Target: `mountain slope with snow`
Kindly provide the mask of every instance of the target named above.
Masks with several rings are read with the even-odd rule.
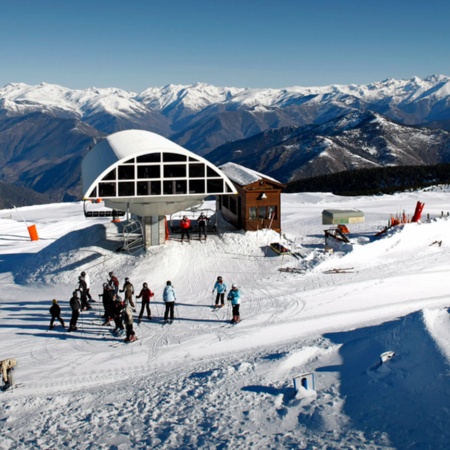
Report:
[[[75,90],[47,83],[31,86],[21,83],[12,83],[0,89],[0,177],[5,182],[33,189],[48,196],[55,201],[61,201],[67,191],[66,199],[80,198],[82,194],[78,189],[80,174],[79,161],[97,138],[126,129],[142,129],[158,133],[200,155],[206,155],[225,144],[247,139],[261,133],[286,127],[325,126],[339,122],[340,118],[375,114],[389,124],[422,126],[428,125],[439,129],[433,132],[421,131],[430,139],[416,139],[415,143],[406,142],[408,132],[389,141],[381,129],[375,129],[369,142],[365,143],[365,136],[354,133],[334,143],[327,134],[319,138],[305,136],[303,147],[321,169],[313,171],[315,175],[353,168],[377,165],[370,154],[383,152],[388,156],[392,153],[403,153],[401,158],[392,157],[392,164],[418,164],[417,152],[422,153],[420,158],[427,164],[436,163],[442,153],[448,152],[448,147],[440,135],[447,126],[450,119],[450,78],[443,75],[434,75],[422,79],[417,77],[407,80],[387,80],[366,85],[335,85],[320,87],[293,87],[282,89],[256,89],[213,86],[203,83],[148,88],[140,94],[115,88],[94,88]],[[270,158],[260,156],[258,160],[280,159],[276,171],[268,174],[277,177],[291,179],[308,173],[309,156],[305,158],[295,143],[287,148],[276,148]],[[42,147],[56,158],[42,158]],[[421,148],[428,145],[432,146],[426,156]],[[354,151],[361,141],[363,147],[360,153]],[[282,165],[293,171],[286,175]],[[61,172],[65,173],[64,177],[52,179]],[[257,171],[262,167],[249,166]],[[66,166],[61,166],[61,161],[67,161]]]
[[[267,230],[245,233],[231,231],[219,220],[220,234],[210,236],[205,244],[193,239],[189,246],[173,240],[135,255],[119,253],[121,225],[102,219],[85,220],[79,203],[20,208],[21,217],[36,226],[41,240],[30,242],[24,224],[14,210],[1,210],[0,273],[4,288],[0,304],[1,358],[17,357],[16,381],[23,384],[13,392],[1,394],[4,407],[0,414],[3,449],[53,448],[271,448],[445,448],[448,442],[449,354],[448,278],[450,249],[446,240],[449,233],[447,190],[385,196],[348,198],[319,193],[282,195],[283,236]],[[101,302],[93,303],[93,310],[81,313],[78,332],[65,334],[60,327],[47,331],[51,298],[57,298],[68,322],[68,301],[82,269],[90,275],[94,300],[112,269],[122,281],[128,275],[138,291],[145,280],[156,294],[151,306],[154,320],[135,324],[138,342],[126,345],[101,324]],[[322,209],[362,209],[366,223],[350,225],[352,252],[324,253]],[[230,309],[211,310],[213,283],[220,274],[228,284],[237,283],[242,291],[241,324],[229,325]],[[423,223],[393,228],[379,238],[375,236],[391,215],[404,211],[412,215],[417,200],[425,202]],[[162,325],[162,289],[169,278],[177,291],[176,321],[171,325]],[[314,373],[315,390],[293,391],[293,377],[305,373]],[[305,257],[275,256],[268,244],[278,241]],[[380,353],[390,350],[396,354],[392,360],[380,366]],[[329,272],[335,268],[348,268],[346,273]],[[298,274],[278,270],[296,267]]]

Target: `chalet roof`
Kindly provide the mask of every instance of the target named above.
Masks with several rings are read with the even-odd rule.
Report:
[[[240,185],[241,186],[245,186],[261,180],[263,179],[274,182],[278,184],[282,184],[275,179],[248,168],[232,162],[227,162],[218,168],[232,181]]]

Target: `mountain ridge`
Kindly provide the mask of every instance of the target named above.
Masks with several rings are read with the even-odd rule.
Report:
[[[287,182],[306,175],[323,175],[334,171],[351,170],[369,165],[398,164],[437,164],[447,161],[448,146],[447,137],[440,129],[450,129],[450,76],[432,75],[425,78],[414,77],[408,80],[389,79],[364,85],[333,85],[318,87],[295,87],[280,89],[261,89],[218,87],[203,83],[188,85],[168,85],[135,93],[116,88],[93,88],[74,90],[48,83],[31,86],[21,83],[11,83],[0,89],[0,181],[30,188],[49,196],[54,201],[80,198],[80,161],[96,138],[127,129],[141,129],[161,134],[186,148],[215,162],[224,159],[217,154],[224,150],[229,159]],[[266,139],[264,154],[248,159],[236,158],[225,151],[248,139],[247,145]],[[373,125],[370,134],[367,126],[345,131],[342,121],[361,120],[365,113],[378,114],[378,127]],[[280,138],[283,129],[303,127],[296,142],[280,144],[277,148],[267,148],[277,134]],[[428,156],[425,148],[429,143],[431,148]],[[394,134],[389,138],[386,127]],[[334,126],[338,134],[329,131]],[[407,136],[411,132],[415,140]]]

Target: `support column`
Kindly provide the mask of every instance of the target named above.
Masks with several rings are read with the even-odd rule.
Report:
[[[147,216],[141,218],[143,233],[144,243],[146,248],[153,246],[165,244],[165,216]]]

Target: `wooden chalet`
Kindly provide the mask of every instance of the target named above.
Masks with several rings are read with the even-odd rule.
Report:
[[[285,186],[281,183],[274,179],[240,165],[230,162],[219,167],[222,172],[229,178],[237,190],[237,194],[223,195],[218,196],[217,205],[217,209],[220,210],[224,218],[238,229],[243,229],[247,231],[254,231],[265,228],[272,229],[278,232],[281,232],[281,193]]]

